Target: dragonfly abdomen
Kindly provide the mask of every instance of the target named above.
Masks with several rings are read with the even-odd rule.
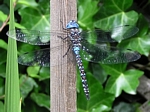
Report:
[[[89,90],[87,82],[86,75],[84,70],[84,66],[83,66],[81,58],[79,54],[79,51],[80,47],[77,51],[76,47],[74,50],[73,48],[75,55],[76,53],[76,60],[80,73],[82,84],[84,91],[85,94],[88,101],[90,99],[89,92]]]

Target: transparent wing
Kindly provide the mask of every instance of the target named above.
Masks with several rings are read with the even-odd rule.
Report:
[[[88,61],[99,63],[99,62],[103,64],[110,64],[125,63],[135,61],[140,58],[140,54],[134,51],[129,50],[125,49],[120,49],[115,47],[107,46],[103,46],[99,44],[95,45],[90,44],[88,43],[84,43],[84,46],[82,46],[82,49],[80,53],[81,53],[82,58]]]
[[[139,30],[137,27],[128,25],[126,25],[122,26],[116,27],[111,30],[106,31],[100,30],[96,29],[98,30],[88,31],[82,31],[81,34],[82,41],[86,40],[91,41],[96,41],[97,43],[104,42],[119,42],[124,39],[126,39],[136,34]]]
[[[66,55],[64,54],[68,51],[63,48],[67,49],[69,48],[65,45],[60,45],[62,46],[55,47],[51,49],[48,48],[35,51],[31,52],[29,52],[19,55],[18,59],[18,63],[22,65],[31,66],[40,66],[49,67],[50,65],[50,49],[55,55],[55,51],[56,52],[60,53],[59,52],[61,53],[59,54],[56,55],[58,56],[54,55],[52,58],[53,59],[55,63],[51,63],[51,66],[54,66],[67,63],[71,61],[74,62],[75,62],[75,59],[72,53],[69,53],[70,51],[72,52],[72,49],[69,49],[69,52],[67,54],[67,56],[63,57],[61,54],[62,53],[63,55]],[[65,52],[63,54],[62,52],[62,51]]]
[[[87,31],[83,31],[81,32],[81,36],[82,40],[88,40],[100,42],[113,42],[120,41],[122,40],[130,37],[137,33],[139,29],[137,27],[128,25],[124,25],[124,26],[117,27],[112,29],[112,30],[107,31],[99,30]],[[43,32],[36,30],[19,29],[15,29],[17,30],[10,30],[9,32],[5,33],[10,37],[18,41],[24,42],[27,43],[34,45],[49,45],[50,43],[50,35],[62,36],[60,37],[65,38],[67,35],[68,31],[62,32],[59,31]],[[13,33],[14,31],[15,33],[15,34]]]
[[[31,52],[26,53],[19,56],[18,59],[18,63],[23,65],[30,66],[40,66],[49,67],[50,65],[50,50],[48,47],[47,49],[43,49]]]
[[[57,32],[59,31],[55,32],[43,32],[36,30],[19,29],[17,29],[15,30],[11,30],[6,33],[8,36],[18,41],[19,41],[30,44],[35,45],[49,45],[50,43],[50,35],[63,36],[63,37],[67,35],[63,33],[65,32]],[[13,33],[14,31],[15,33],[15,34]]]

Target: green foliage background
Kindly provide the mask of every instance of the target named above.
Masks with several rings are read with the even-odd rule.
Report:
[[[136,112],[141,104],[139,102],[135,102],[135,104],[129,103],[124,103],[122,99],[116,104],[114,104],[115,99],[120,96],[123,91],[126,93],[134,95],[139,84],[139,79],[144,73],[143,71],[136,69],[130,64],[118,64],[112,65],[92,64],[88,62],[84,61],[84,66],[86,71],[90,92],[91,100],[87,101],[83,92],[79,74],[78,72],[77,77],[77,90],[78,94],[77,105],[77,112],[108,112],[112,111],[117,112],[127,112],[126,110],[127,106],[129,110],[128,112]],[[127,49],[131,49],[138,52],[148,58],[150,49],[149,26],[149,22],[145,19],[148,15],[144,9],[138,7],[137,2],[132,0],[102,0],[104,1],[96,0],[78,0],[78,22],[83,29],[90,29],[97,28],[105,30],[118,26],[127,25],[135,25],[139,28],[139,32],[131,38],[122,41],[122,42],[117,45]],[[28,67],[20,65],[19,67],[20,75],[20,88],[22,100],[22,112],[50,112],[50,103],[49,105],[50,94],[49,85],[50,81],[49,68],[39,67]],[[39,0],[38,2],[34,0],[19,0],[15,8],[15,12],[16,20],[15,27],[19,28],[44,31],[49,30],[50,24],[49,22],[50,18],[49,10],[50,8],[49,4],[49,0]],[[3,100],[5,83],[5,69],[7,46],[7,38],[4,34],[8,29],[7,25],[1,32],[0,39],[0,103],[0,112],[2,112],[3,104]],[[1,27],[9,14],[9,0],[1,1],[0,10],[0,25]],[[27,52],[32,51],[39,48],[38,46],[34,46],[27,44],[18,42],[18,54]],[[119,110],[121,106],[123,110]],[[135,107],[136,103],[139,105]],[[145,5],[149,5],[148,3]]]

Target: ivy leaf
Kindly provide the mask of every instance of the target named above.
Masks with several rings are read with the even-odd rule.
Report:
[[[0,21],[4,22],[7,18],[7,15],[5,14],[1,11],[0,12]]]
[[[138,26],[139,30],[138,35],[140,36],[144,36],[148,34],[149,29],[149,25],[147,21],[143,15],[141,14],[139,14],[139,18],[137,26]]]
[[[50,98],[51,97],[43,93],[32,93],[30,96],[32,100],[36,102],[36,104],[40,106],[40,107],[44,107],[48,109],[49,111],[50,107],[50,101],[49,100]]]
[[[125,71],[126,65],[127,64],[118,64],[114,65],[102,65],[102,66],[106,72],[110,75],[111,75],[108,80],[106,86],[105,91],[110,93],[115,94],[116,97],[118,97],[121,93],[123,89],[126,93],[135,94],[136,92],[136,88],[138,87],[139,83],[138,78],[142,76],[143,72],[138,70],[129,70]]]
[[[147,35],[140,37],[136,38],[132,38],[127,40],[122,41],[120,45],[118,46],[121,47],[131,49],[137,51],[141,54],[143,54],[147,56],[149,55],[150,47],[149,48],[150,44],[150,40],[149,35]]]
[[[83,91],[83,89],[80,85],[80,89],[82,89],[82,92],[81,90],[79,94],[78,92],[78,97],[77,102],[78,102],[77,104],[78,108],[77,112],[83,112],[87,111],[92,112],[97,112],[110,111],[112,103],[114,100],[114,95],[110,94],[111,93],[104,92],[103,88],[102,87],[102,86],[99,81],[94,78],[90,73],[87,73],[87,80],[89,85],[90,95],[90,99],[89,101],[87,100]],[[81,80],[80,83],[81,85]]]
[[[40,79],[39,77],[39,79],[40,81],[45,80],[50,78],[50,68],[48,67],[42,67],[39,72]]]
[[[36,78],[40,78],[40,76],[38,75],[40,68],[39,66],[31,66],[27,68],[27,72],[30,77]]]
[[[50,13],[50,7],[49,0],[39,0],[38,5],[38,7],[37,7],[42,13],[46,15],[46,14],[49,15]]]
[[[0,69],[1,67],[0,72],[0,77],[5,78],[6,74],[5,71],[6,73],[6,67],[5,62],[4,64],[0,64]],[[0,94],[1,96],[2,89],[3,87],[2,88],[0,87],[1,88],[0,90]],[[4,85],[0,85],[0,86],[5,86]],[[6,61],[6,60],[5,59],[5,61]],[[2,81],[1,82],[2,84]]]
[[[129,1],[125,0],[121,1],[117,0],[109,1],[111,0],[105,0],[104,4],[101,9],[97,15],[98,16],[97,19],[99,20],[95,21],[94,26],[103,30],[107,30],[112,28],[115,27],[125,25],[133,25],[137,22],[138,18],[138,14],[134,11],[130,11],[126,12],[126,11],[132,4],[132,0]]]
[[[40,68],[39,66],[31,66],[27,68],[27,72],[30,77],[34,78],[38,78],[40,82],[41,81],[47,79],[51,78],[50,77],[50,71],[48,67],[44,67]]]
[[[39,49],[39,46],[34,46],[29,44],[23,43],[19,42],[21,43],[18,43],[18,50],[20,54],[22,54],[28,52],[34,51]]]
[[[111,29],[111,28],[119,26],[128,25],[133,25],[137,22],[138,18],[138,14],[134,11],[130,11],[128,12],[124,13],[126,12],[121,12],[111,15],[108,16],[99,20],[94,23],[95,27],[105,30]]]
[[[30,91],[31,93],[31,91],[34,87],[38,87],[37,83],[31,78],[24,75],[22,75],[20,79],[20,88],[21,94],[24,100],[25,96],[26,98],[29,93]]]
[[[23,5],[27,7],[27,6],[32,7],[36,7],[38,4],[34,1],[36,0],[18,0],[17,4],[19,4]]]
[[[150,40],[149,36],[150,34],[148,34],[148,24],[144,17],[142,15],[138,16],[140,17],[138,23],[139,32],[138,33],[135,37],[136,38],[132,38],[122,41],[119,45],[119,47],[121,47],[134,50],[140,53],[141,54],[146,55],[144,56],[148,56],[149,55],[150,47],[149,48],[150,44]]]
[[[107,80],[108,73],[107,75],[106,73],[100,65],[95,63],[91,63],[92,73],[95,78],[100,81],[101,85],[102,84]]]
[[[5,14],[1,11],[0,12],[0,26],[2,26],[3,22],[7,19],[7,15]],[[1,8],[1,7],[0,6],[0,8]]]
[[[1,53],[0,54],[0,65],[5,63],[6,62],[7,52],[6,50],[2,49],[0,49]]]
[[[103,5],[100,11],[101,13],[101,17],[106,17],[106,16],[115,14],[121,12],[125,11],[129,8],[131,7],[133,1],[131,0],[126,1],[128,0],[121,0],[123,1],[118,0],[114,0],[110,1],[111,0],[105,0]]]
[[[7,50],[8,45],[4,40],[0,39],[0,48],[2,48],[6,50]]]
[[[91,28],[93,26],[93,22],[92,19],[95,14],[96,14],[99,9],[98,4],[99,1],[93,0],[95,1],[91,0],[81,0],[83,1],[78,0],[78,23],[83,27],[87,27]]]
[[[41,1],[40,4],[35,8],[29,7],[23,8],[19,10],[19,14],[20,14],[22,18],[21,20],[21,24],[27,28],[28,29],[34,30],[38,30],[43,31],[51,29],[49,28],[50,26],[49,27],[50,21],[49,23],[50,18],[49,11],[50,13],[49,8],[49,4],[46,2],[42,3]],[[44,8],[41,7],[45,6],[44,7]]]

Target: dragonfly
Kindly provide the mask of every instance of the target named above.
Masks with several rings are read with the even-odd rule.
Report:
[[[88,101],[90,98],[89,89],[85,71],[82,63],[82,59],[92,62],[106,64],[111,64],[126,63],[138,60],[139,59],[141,55],[137,52],[129,49],[120,48],[111,46],[109,43],[119,42],[124,39],[131,37],[137,33],[139,29],[136,27],[131,25],[127,25],[116,27],[110,30],[103,30],[97,29],[89,31],[82,31],[81,32],[79,24],[74,20],[72,20],[66,25],[65,32],[60,33],[53,31],[49,32],[45,32],[34,30],[26,30],[20,29],[16,30],[11,30],[6,33],[9,37],[22,42],[34,45],[49,45],[50,43],[50,35],[57,35],[60,39],[69,43],[68,51],[65,52],[67,53],[63,56],[68,55],[69,50],[72,50],[73,53],[78,67],[80,72],[81,79],[84,92],[87,99]],[[18,63],[29,66],[40,65],[38,66],[49,67],[50,65],[50,52],[51,48],[45,48],[47,49],[42,49],[37,51],[31,52],[26,53],[18,57]],[[62,46],[58,47],[56,48],[58,49],[62,47]],[[11,33],[15,31],[16,32],[15,34]],[[61,36],[64,35],[63,37]]]

